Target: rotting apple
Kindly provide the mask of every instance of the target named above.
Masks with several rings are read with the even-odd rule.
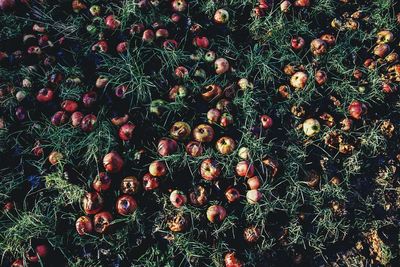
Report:
[[[207,213],[207,218],[210,222],[214,223],[218,223],[223,221],[226,217],[227,215],[226,211],[224,207],[220,205],[211,205],[207,210],[206,215]]]
[[[212,159],[208,158],[208,159],[203,160],[200,167],[200,173],[202,177],[206,180],[211,181],[216,180],[219,176],[221,172],[221,169],[216,161]]]

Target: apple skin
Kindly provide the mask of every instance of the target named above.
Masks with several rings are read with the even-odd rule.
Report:
[[[171,203],[174,207],[179,208],[185,205],[187,201],[187,197],[186,196],[183,192],[178,190],[173,190],[175,191],[172,191],[169,198]]]
[[[82,236],[93,231],[93,223],[90,217],[88,216],[80,216],[76,221],[75,225],[77,233],[81,236]]]
[[[215,134],[214,130],[210,125],[206,124],[200,124],[193,129],[193,136],[194,140],[195,140],[202,143],[206,143],[211,142],[214,138]]]
[[[236,148],[236,144],[234,140],[232,138],[225,136],[220,138],[219,138],[216,143],[216,147],[217,151],[223,155],[227,155],[232,153],[235,149]]]
[[[166,156],[170,155],[176,152],[178,148],[178,145],[176,141],[172,139],[168,138],[162,138],[158,143],[157,150],[158,154],[163,157]]]
[[[237,163],[235,170],[236,170],[236,174],[241,177],[253,177],[254,175],[254,168],[253,164],[250,163],[246,160],[245,160]]]
[[[195,157],[201,156],[203,152],[203,148],[200,142],[196,141],[191,141],[185,146],[186,151],[190,156]]]
[[[200,167],[200,173],[201,175],[205,180],[212,181],[217,179],[221,172],[221,170],[216,161],[212,159],[208,158],[208,159],[203,160]]]
[[[164,176],[167,172],[167,168],[164,162],[163,161],[155,160],[149,166],[149,172],[152,176],[157,177]]]
[[[218,223],[223,221],[226,217],[227,214],[225,208],[219,205],[211,205],[207,210],[206,215],[207,213],[207,218],[210,222],[214,223]]]
[[[261,200],[262,196],[261,192],[260,192],[256,189],[251,189],[253,190],[248,190],[246,194],[246,198],[249,204],[255,204],[259,202]]]
[[[311,137],[319,133],[321,127],[319,121],[313,118],[309,118],[303,122],[303,130],[304,134],[310,137]]]
[[[116,151],[112,151],[104,156],[103,161],[103,165],[105,170],[110,173],[117,173],[121,171],[123,167],[124,163],[123,159],[121,157]]]
[[[111,225],[113,218],[113,217],[110,212],[106,211],[102,211],[104,212],[97,213],[94,217],[93,222],[94,220],[94,228],[97,233],[104,234],[110,231]]]
[[[116,202],[116,207],[115,205],[116,210],[119,215],[126,216],[131,214],[137,209],[137,205],[138,206],[136,201],[132,196],[128,195],[122,195],[120,196],[119,196]]]

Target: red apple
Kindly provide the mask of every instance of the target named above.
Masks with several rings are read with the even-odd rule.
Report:
[[[293,50],[300,50],[305,46],[305,42],[304,38],[303,38],[299,36],[297,37],[292,37],[291,42],[291,46]]]
[[[255,204],[255,203],[259,202],[262,197],[261,191],[260,193],[257,189],[253,189],[248,191],[247,190],[246,196],[247,202],[251,204]]]
[[[94,217],[93,222],[94,220],[94,228],[96,232],[102,234],[106,233],[110,230],[112,221],[113,219],[112,214],[107,211],[102,211],[104,212],[97,213]]]
[[[34,250],[33,255],[31,253],[27,253],[26,257],[30,262],[35,263],[39,262],[39,259],[42,260],[49,254],[47,245],[43,244],[39,245],[38,244],[35,248],[35,252]]]
[[[94,91],[90,91],[88,92],[87,92],[83,95],[82,100],[83,106],[86,108],[90,108],[96,103],[97,99],[97,93]]]
[[[116,210],[118,214],[124,216],[132,214],[137,208],[137,203],[135,199],[132,196],[128,195],[122,195],[117,199],[116,204]]]
[[[117,173],[121,171],[124,164],[124,162],[120,155],[115,151],[112,151],[104,156],[103,161],[103,165],[105,170],[110,173]]]
[[[213,123],[218,123],[220,119],[221,115],[221,113],[218,109],[214,108],[210,109],[207,113],[207,116],[208,122],[212,124]]]
[[[73,112],[77,111],[78,107],[78,103],[76,101],[72,100],[64,100],[61,104],[61,108],[65,111],[71,113],[75,113]]]
[[[146,191],[150,191],[155,189],[159,187],[159,182],[158,178],[153,176],[149,173],[146,173],[143,177],[143,187]]]
[[[253,177],[254,175],[254,166],[250,163],[248,161],[244,160],[245,161],[240,161],[236,166],[235,170],[237,175],[243,177]]]
[[[217,58],[214,63],[214,67],[216,74],[220,75],[221,74],[225,73],[229,70],[230,66],[228,61],[224,58]]]
[[[56,126],[59,126],[67,122],[68,120],[68,116],[65,111],[57,111],[51,118],[51,123]]]
[[[260,119],[261,119],[262,126],[264,129],[268,129],[272,127],[273,123],[273,121],[271,117],[267,115],[263,114],[265,115],[262,115]]]
[[[74,127],[79,127],[83,118],[83,114],[81,112],[77,111],[75,112],[71,115],[71,120],[73,128]]]
[[[87,192],[84,196],[82,200],[82,206],[85,213],[86,214],[93,214],[97,213],[102,209],[104,205],[104,201],[100,194],[97,192]]]
[[[87,216],[80,216],[76,221],[75,225],[77,233],[82,236],[86,234],[91,233],[93,230],[93,224],[91,218]]]
[[[126,52],[128,48],[128,42],[124,41],[122,42],[121,42],[117,45],[116,50],[117,52],[121,54]]]
[[[221,168],[219,167],[217,162],[214,160],[209,158],[202,161],[200,168],[200,173],[203,178],[210,181],[217,179],[221,172]]]
[[[232,187],[229,187],[225,192],[225,196],[228,202],[231,203],[235,202],[240,199],[240,193],[236,188]]]
[[[193,41],[193,45],[200,48],[208,48],[209,46],[209,41],[207,37],[203,36],[198,36],[194,37]]]
[[[230,252],[226,254],[224,258],[225,267],[243,267],[244,265],[243,261],[239,260],[236,256],[236,252]]]
[[[181,191],[177,190],[175,190],[171,192],[170,196],[170,200],[173,206],[177,208],[179,208],[186,204],[187,200],[187,198],[185,194]]]
[[[54,97],[54,93],[52,89],[48,88],[44,88],[40,89],[36,96],[37,101],[42,102],[40,103],[45,103],[51,101]]]
[[[247,184],[250,189],[259,189],[260,185],[260,180],[258,176],[254,176],[252,177],[247,179]]]
[[[96,116],[92,114],[87,114],[89,115],[84,116],[81,121],[81,125],[80,123],[81,129],[85,132],[89,132],[93,131],[94,128],[97,121],[97,117]]]
[[[105,18],[105,23],[108,28],[112,30],[116,30],[120,25],[121,23],[120,21],[116,19],[114,15],[110,15]]]
[[[158,153],[162,156],[167,156],[172,154],[177,151],[178,145],[176,141],[172,139],[168,138],[162,138],[159,142],[157,148]]]
[[[111,177],[105,172],[100,172],[95,178],[92,184],[92,188],[93,187],[95,191],[100,192],[109,190],[109,189],[111,185]]]
[[[185,0],[173,0],[171,3],[172,10],[175,12],[184,12],[186,10],[187,6],[187,4]]]
[[[149,166],[149,173],[153,176],[157,177],[164,176],[167,172],[167,168],[164,162],[163,161],[155,160]]]
[[[136,125],[130,122],[128,122],[120,127],[119,132],[119,138],[124,141],[128,141],[131,139],[132,139],[134,131],[136,127]]]
[[[207,213],[207,218],[210,222],[215,223],[222,222],[226,217],[226,212],[225,208],[219,205],[211,205],[207,210],[206,215]]]
[[[349,105],[348,110],[351,117],[357,120],[361,119],[362,115],[363,115],[367,112],[367,108],[366,105],[359,101],[355,100]]]
[[[192,141],[188,143],[185,148],[186,148],[186,152],[191,156],[193,157],[197,157],[201,155],[202,155],[203,149],[201,143],[196,141]]]

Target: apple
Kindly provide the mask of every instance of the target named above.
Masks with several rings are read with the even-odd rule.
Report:
[[[167,168],[164,162],[163,161],[155,160],[149,165],[149,172],[152,176],[157,177],[164,176],[167,172]]]
[[[240,193],[237,189],[233,187],[229,187],[225,192],[225,196],[228,202],[231,203],[235,202],[240,199]]]
[[[185,98],[188,94],[186,87],[182,85],[176,85],[170,89],[168,96],[169,100],[174,101],[177,99],[181,99]]]
[[[49,156],[48,159],[51,165],[55,165],[59,163],[60,163],[63,158],[63,154],[59,152],[55,151],[52,151]]]
[[[208,62],[214,62],[216,58],[216,53],[213,51],[207,51],[204,56],[205,61]]]
[[[150,29],[148,29],[144,31],[142,35],[142,40],[147,43],[152,43],[154,41],[155,37],[154,31]]]
[[[77,111],[75,112],[71,115],[71,122],[73,127],[79,127],[81,124],[81,122],[84,116],[81,112]]]
[[[203,160],[200,167],[200,173],[201,175],[204,179],[209,181],[216,180],[220,174],[221,173],[221,169],[218,165],[217,161],[209,158],[204,160]]]
[[[242,159],[247,160],[250,158],[250,150],[246,147],[241,147],[238,152],[238,156]]]
[[[319,121],[313,118],[309,118],[303,122],[303,130],[304,134],[310,137],[311,137],[319,133],[321,127]]]
[[[170,18],[172,22],[177,23],[182,19],[180,18],[182,18],[180,14],[174,13],[173,13]]]
[[[189,76],[189,72],[187,68],[183,66],[179,66],[175,69],[174,73],[175,77],[182,79],[187,78]]]
[[[36,96],[37,101],[42,102],[40,103],[45,103],[51,101],[54,97],[54,91],[52,89],[48,88],[44,88],[40,89]]]
[[[122,115],[124,116],[118,116],[114,117],[111,119],[111,123],[116,126],[121,126],[127,123],[129,119],[129,115],[127,114]]]
[[[330,34],[325,34],[321,35],[320,39],[322,40],[330,46],[334,46],[336,43],[336,37],[334,35]]]
[[[327,50],[327,46],[326,42],[318,38],[316,39],[315,39],[311,42],[310,47],[311,51],[314,56],[320,56],[326,54]]]
[[[211,84],[204,87],[201,94],[202,99],[207,102],[211,102],[213,100],[220,98],[222,94],[222,90],[221,87],[215,84]]]
[[[221,74],[225,73],[229,70],[230,66],[228,61],[224,58],[217,58],[214,63],[214,67],[216,74],[220,75]]]
[[[260,237],[261,233],[261,231],[258,227],[254,226],[249,226],[244,229],[243,236],[245,241],[249,243],[254,243],[258,241]]]
[[[187,228],[188,222],[187,216],[184,215],[183,212],[179,212],[179,213],[175,215],[167,221],[168,228],[173,232],[181,232],[185,230]]]
[[[366,105],[359,101],[356,100],[352,102],[351,103],[348,108],[349,113],[351,117],[357,120],[361,119],[362,115],[363,115],[367,112],[367,108]]]
[[[13,9],[15,5],[15,0],[0,0],[0,10],[5,11]]]
[[[207,118],[209,123],[212,124],[214,123],[215,124],[219,122],[221,116],[221,112],[217,109],[215,108],[210,109],[207,113]]]
[[[377,33],[377,39],[376,43],[379,44],[385,44],[393,42],[394,38],[394,36],[392,32],[387,30],[383,30]]]
[[[262,197],[261,191],[260,193],[257,189],[250,189],[252,190],[248,190],[246,194],[246,198],[249,204],[255,204],[259,202]]]
[[[295,0],[293,4],[296,7],[309,7],[310,5],[310,0]]]
[[[308,75],[304,72],[303,71],[299,71],[295,73],[294,73],[291,78],[290,81],[291,86],[297,90],[299,89],[303,89],[306,85],[308,79]]]
[[[116,47],[116,51],[120,54],[125,53],[128,49],[128,42],[124,41],[119,43],[118,44]]]
[[[170,198],[171,203],[174,207],[179,208],[183,206],[184,206],[187,201],[187,197],[186,196],[183,192],[178,190],[175,190],[171,192],[170,196],[169,200]]]
[[[375,55],[381,58],[385,57],[390,51],[390,46],[387,44],[377,44],[379,45],[375,46],[373,51],[374,55]]]
[[[184,0],[174,0],[171,2],[172,10],[175,12],[184,12],[186,10],[187,6],[187,2]]]
[[[39,262],[39,260],[43,261],[46,256],[47,256],[49,252],[48,250],[48,246],[44,244],[40,244],[35,247],[35,251],[33,252],[33,256],[31,253],[27,253],[26,257],[29,262],[35,263]]]
[[[82,236],[86,234],[91,233],[93,230],[93,224],[91,218],[88,216],[80,216],[76,221],[75,225],[77,233]]]
[[[197,36],[193,38],[193,42],[192,42],[194,46],[201,48],[208,48],[210,43],[207,37],[203,36]]]
[[[219,9],[215,12],[214,17],[214,22],[218,24],[226,24],[228,22],[229,18],[229,14],[227,10],[223,9]]]
[[[123,141],[128,141],[132,139],[134,132],[135,128],[136,130],[136,125],[130,122],[128,122],[121,126],[119,130],[119,138]]]
[[[96,80],[95,87],[96,85],[96,88],[100,89],[104,88],[107,84],[109,80],[107,77],[103,76],[99,76]]]
[[[239,260],[236,256],[236,252],[229,252],[225,255],[224,259],[225,267],[241,267],[245,266],[243,262],[244,261]]]
[[[82,97],[82,102],[84,107],[86,108],[90,108],[94,106],[94,105],[97,101],[97,93],[94,91],[88,91],[90,92],[86,92]]]
[[[271,117],[267,115],[263,114],[265,115],[262,115],[260,119],[261,119],[262,126],[264,129],[268,129],[272,127],[273,123],[273,121]]]
[[[211,142],[214,138],[214,134],[215,136],[214,130],[210,125],[206,124],[200,124],[193,129],[193,139],[199,142],[204,143]]]
[[[225,219],[227,214],[225,208],[219,205],[211,205],[207,210],[206,215],[207,213],[207,218],[210,222],[215,223],[221,222]]]
[[[190,141],[186,146],[185,148],[187,153],[191,156],[193,157],[197,157],[203,154],[203,149],[201,143],[197,141]]]
[[[317,71],[316,71],[315,75],[315,79],[316,83],[320,86],[326,83],[327,79],[327,75],[325,71],[319,70]]]
[[[162,38],[168,38],[169,36],[169,32],[168,30],[164,28],[160,28],[159,30],[158,28],[155,34],[157,39]]]
[[[254,176],[250,178],[248,178],[246,182],[248,186],[251,190],[255,189],[259,189],[261,183],[260,180],[258,176]]]
[[[135,194],[139,192],[140,188],[140,183],[138,179],[134,176],[127,176],[122,180],[120,185],[120,189],[123,194]]]
[[[297,51],[303,49],[305,45],[305,41],[304,38],[303,38],[299,36],[295,37],[292,37],[291,42],[291,47],[292,49]]]
[[[160,155],[164,157],[172,154],[177,151],[178,145],[176,141],[172,139],[168,138],[161,138],[158,143],[157,150],[159,154]]]
[[[121,24],[121,22],[120,21],[116,19],[114,15],[110,15],[105,18],[105,23],[107,27],[111,30],[116,30]]]
[[[220,124],[220,126],[225,128],[233,124],[233,116],[229,113],[226,112],[221,115]]]
[[[241,177],[253,177],[254,175],[254,166],[246,160],[238,162],[235,168],[236,172],[237,175]]]
[[[104,212],[97,213],[94,217],[93,222],[94,220],[94,228],[97,233],[103,234],[107,233],[110,229],[113,218],[110,212],[106,211],[102,211]]]
[[[96,116],[92,114],[87,114],[89,115],[84,116],[81,121],[80,125],[82,130],[85,132],[89,132],[93,131],[93,130],[95,126],[97,121],[97,117]]]
[[[126,216],[131,214],[137,209],[137,205],[138,206],[136,201],[132,196],[128,195],[122,195],[120,196],[119,196],[116,202],[116,210],[119,215]]]
[[[100,16],[101,12],[101,7],[98,5],[92,5],[89,9],[90,12],[92,16],[96,17]]]
[[[201,206],[206,204],[208,200],[208,198],[206,190],[204,186],[200,185],[199,185],[195,187],[191,193],[190,191],[189,197],[191,204],[195,206]]]
[[[153,176],[149,173],[146,173],[143,177],[143,186],[144,190],[149,191],[153,190],[159,187],[159,182],[158,178]]]
[[[51,123],[56,126],[59,126],[67,122],[68,120],[68,116],[65,111],[57,111],[51,118]]]
[[[61,108],[65,111],[71,113],[75,112],[76,110],[77,112],[78,107],[78,103],[76,101],[72,100],[64,100],[61,104]]]
[[[232,138],[225,136],[220,138],[219,138],[216,143],[216,147],[217,151],[223,155],[227,155],[232,153],[235,149],[236,145],[234,140]]]
[[[83,196],[82,201],[82,206],[85,213],[86,214],[90,215],[91,214],[95,214],[99,212],[103,207],[104,205],[104,201],[100,194],[97,192],[88,192]]]
[[[186,139],[190,136],[191,132],[191,127],[187,123],[182,121],[178,121],[173,124],[170,130],[170,134],[172,138],[178,141],[182,141]]]
[[[291,3],[289,0],[285,0],[280,4],[280,8],[281,12],[286,13],[288,12],[292,4]]]
[[[254,87],[254,85],[250,82],[249,81],[247,78],[241,78],[237,83],[240,89],[241,90],[246,91],[244,90],[253,89]]]
[[[124,163],[124,162],[120,155],[115,151],[111,151],[111,152],[105,155],[103,159],[103,165],[105,170],[110,173],[117,173],[121,171],[123,167]]]
[[[109,190],[109,189],[111,185],[111,177],[105,172],[100,172],[95,178],[92,184],[93,189],[98,192],[106,191]]]

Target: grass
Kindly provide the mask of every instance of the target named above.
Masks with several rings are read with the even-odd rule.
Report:
[[[354,244],[361,241],[368,249],[373,247],[368,238],[376,231],[398,224],[398,152],[399,102],[398,92],[387,96],[381,90],[382,76],[392,64],[379,63],[374,70],[364,67],[364,60],[373,57],[377,31],[392,30],[396,39],[391,48],[398,53],[398,25],[395,18],[400,5],[394,0],[358,1],[346,4],[342,1],[314,0],[309,8],[291,8],[288,13],[282,13],[278,2],[271,4],[262,17],[250,15],[258,0],[188,1],[189,7],[178,24],[170,21],[171,12],[169,0],[142,10],[135,1],[108,2],[89,0],[86,5],[101,4],[102,17],[93,18],[87,10],[75,13],[70,10],[70,4],[59,1],[44,3],[32,2],[31,11],[5,12],[0,18],[0,40],[21,38],[36,23],[44,25],[56,47],[45,51],[31,67],[27,62],[11,65],[4,60],[0,68],[0,118],[4,119],[5,127],[0,129],[0,203],[14,202],[16,206],[12,211],[3,210],[0,215],[0,251],[3,265],[10,265],[15,258],[26,258],[26,252],[38,242],[44,242],[52,248],[53,258],[40,264],[52,266],[58,260],[67,266],[102,266],[118,260],[122,266],[224,266],[224,255],[234,250],[247,265],[291,266],[294,251],[304,251],[303,265],[370,265],[377,262],[372,256],[358,251]],[[211,84],[235,88],[234,95],[219,98],[229,98],[233,108],[229,111],[235,121],[227,129],[213,124],[216,137],[229,136],[235,139],[236,147],[232,154],[224,156],[217,152],[214,142],[204,145],[204,154],[193,159],[185,151],[186,142],[178,142],[178,152],[162,158],[157,152],[157,140],[168,135],[171,125],[177,121],[185,121],[193,128],[207,121],[207,111],[216,106],[217,102],[205,103],[199,95],[204,87]],[[80,206],[82,194],[91,190],[92,179],[103,169],[102,158],[112,150],[118,150],[124,159],[124,171],[112,175],[112,189],[103,193],[107,208],[114,216],[112,233],[104,235],[94,233],[81,237],[75,231],[75,220],[84,214]],[[120,195],[119,184],[124,177],[134,175],[141,180],[153,159],[166,162],[168,175],[160,178],[160,188],[149,192],[143,190],[133,196],[139,205],[131,216],[118,216],[115,211],[115,200]],[[64,99],[76,100],[84,114],[94,113],[98,120],[93,131],[86,133],[68,124],[53,126],[49,120]],[[263,196],[259,203],[252,205],[246,201],[246,179],[236,176],[235,167],[240,160],[238,150],[246,146],[250,152],[249,160],[255,167],[262,184],[259,190]],[[143,23],[148,30],[156,21],[168,28],[179,44],[176,50],[163,49],[161,38],[150,44],[142,42],[140,35],[130,36],[127,29],[134,23]],[[201,183],[211,194],[207,205],[198,207],[188,204],[179,209],[173,208],[168,197],[173,189],[180,189],[187,193]],[[309,78],[304,90],[290,90],[291,98],[279,97],[278,86],[289,84],[290,76],[282,71],[288,64],[303,67]],[[122,142],[118,137],[119,128],[110,122],[112,115],[127,113],[137,127],[132,141]],[[150,114],[150,103],[156,99],[167,99],[168,92],[175,85],[184,85],[190,94],[185,98],[165,102],[163,115]],[[333,116],[335,123],[331,128],[321,122],[321,131],[314,137],[304,136],[301,123],[308,118],[317,118],[325,112]],[[350,131],[341,130],[340,121],[349,117],[348,106],[355,99],[367,104],[368,111],[361,120],[355,120]],[[216,159],[223,170],[218,184],[201,179],[199,168],[202,161],[208,158]],[[324,55],[313,57],[308,44],[323,33],[332,33],[337,41]],[[351,153],[345,154],[324,144],[324,136],[330,132],[339,132],[345,143],[355,146]],[[215,75],[213,64],[205,61],[204,54],[210,50],[229,61],[232,68],[227,74]],[[356,30],[331,28],[332,19],[345,20],[358,9],[364,14]],[[206,209],[213,204],[223,205],[229,214],[221,224],[212,224],[206,220]],[[169,230],[167,222],[170,216],[179,212],[184,213],[190,223],[185,231],[175,234]],[[380,246],[381,264],[394,264],[398,248],[385,244],[377,233]],[[35,99],[38,89],[53,85],[58,98],[48,105],[40,105]],[[243,229],[253,225],[261,228],[261,238],[256,244],[248,245],[243,241]],[[82,108],[82,94],[91,90],[97,90],[98,102],[94,108]],[[238,187],[242,196],[238,203],[228,204],[223,193],[230,186]],[[214,12],[221,7],[231,15],[227,25],[216,25],[213,21]],[[102,22],[107,14],[114,14],[121,22],[120,29],[111,32]],[[92,52],[91,48],[101,37],[108,41],[109,53]],[[209,37],[209,48],[193,48],[192,39],[196,35]],[[290,39],[301,35],[306,41],[306,47],[300,51],[292,51]],[[386,137],[380,128],[384,120],[390,120],[396,129],[392,138]],[[318,87],[314,81],[316,70],[324,70],[328,75],[327,84]],[[60,164],[52,167],[47,160],[51,151],[61,152],[64,157]],[[262,162],[267,157],[279,162],[279,173],[273,178],[270,168]],[[274,122],[272,129],[262,129],[260,119],[261,114],[269,114]],[[28,111],[28,118],[20,123],[15,116],[15,108],[23,105]],[[107,77],[110,83],[103,89],[94,89],[94,80],[101,75]],[[173,74],[177,66],[186,66],[190,76],[179,80]],[[49,84],[49,75],[62,72],[64,79],[59,86]],[[115,99],[114,88],[124,84],[128,88],[123,99]],[[240,90],[236,82],[245,77],[255,86],[251,89]],[[127,41],[130,47],[126,53],[116,54],[115,47],[120,41]],[[44,150],[44,155],[37,157],[31,153],[37,139]],[[306,181],[313,171],[321,178],[314,187]],[[50,66],[42,63],[47,56],[53,56],[60,61]],[[40,184],[34,188],[27,178],[33,175],[39,177]],[[28,95],[22,102],[17,101],[15,95],[21,89]],[[192,33],[189,27],[198,22],[202,27],[198,33]],[[0,41],[0,49],[11,53],[12,46]],[[21,81],[26,78],[32,82],[32,88],[22,88]],[[291,111],[293,107],[303,108],[305,113],[295,116]],[[361,81],[352,77],[355,69],[364,73]],[[195,71],[203,68],[207,77],[195,77]],[[333,176],[338,176],[342,182],[337,186],[330,182]],[[56,43],[63,36],[68,41],[62,47]],[[95,33],[88,33],[87,25],[95,26]],[[143,149],[143,157],[139,160],[136,153]],[[334,105],[331,96],[340,101],[340,105]],[[27,49],[19,42],[17,49]],[[252,132],[261,129],[259,136]]]

